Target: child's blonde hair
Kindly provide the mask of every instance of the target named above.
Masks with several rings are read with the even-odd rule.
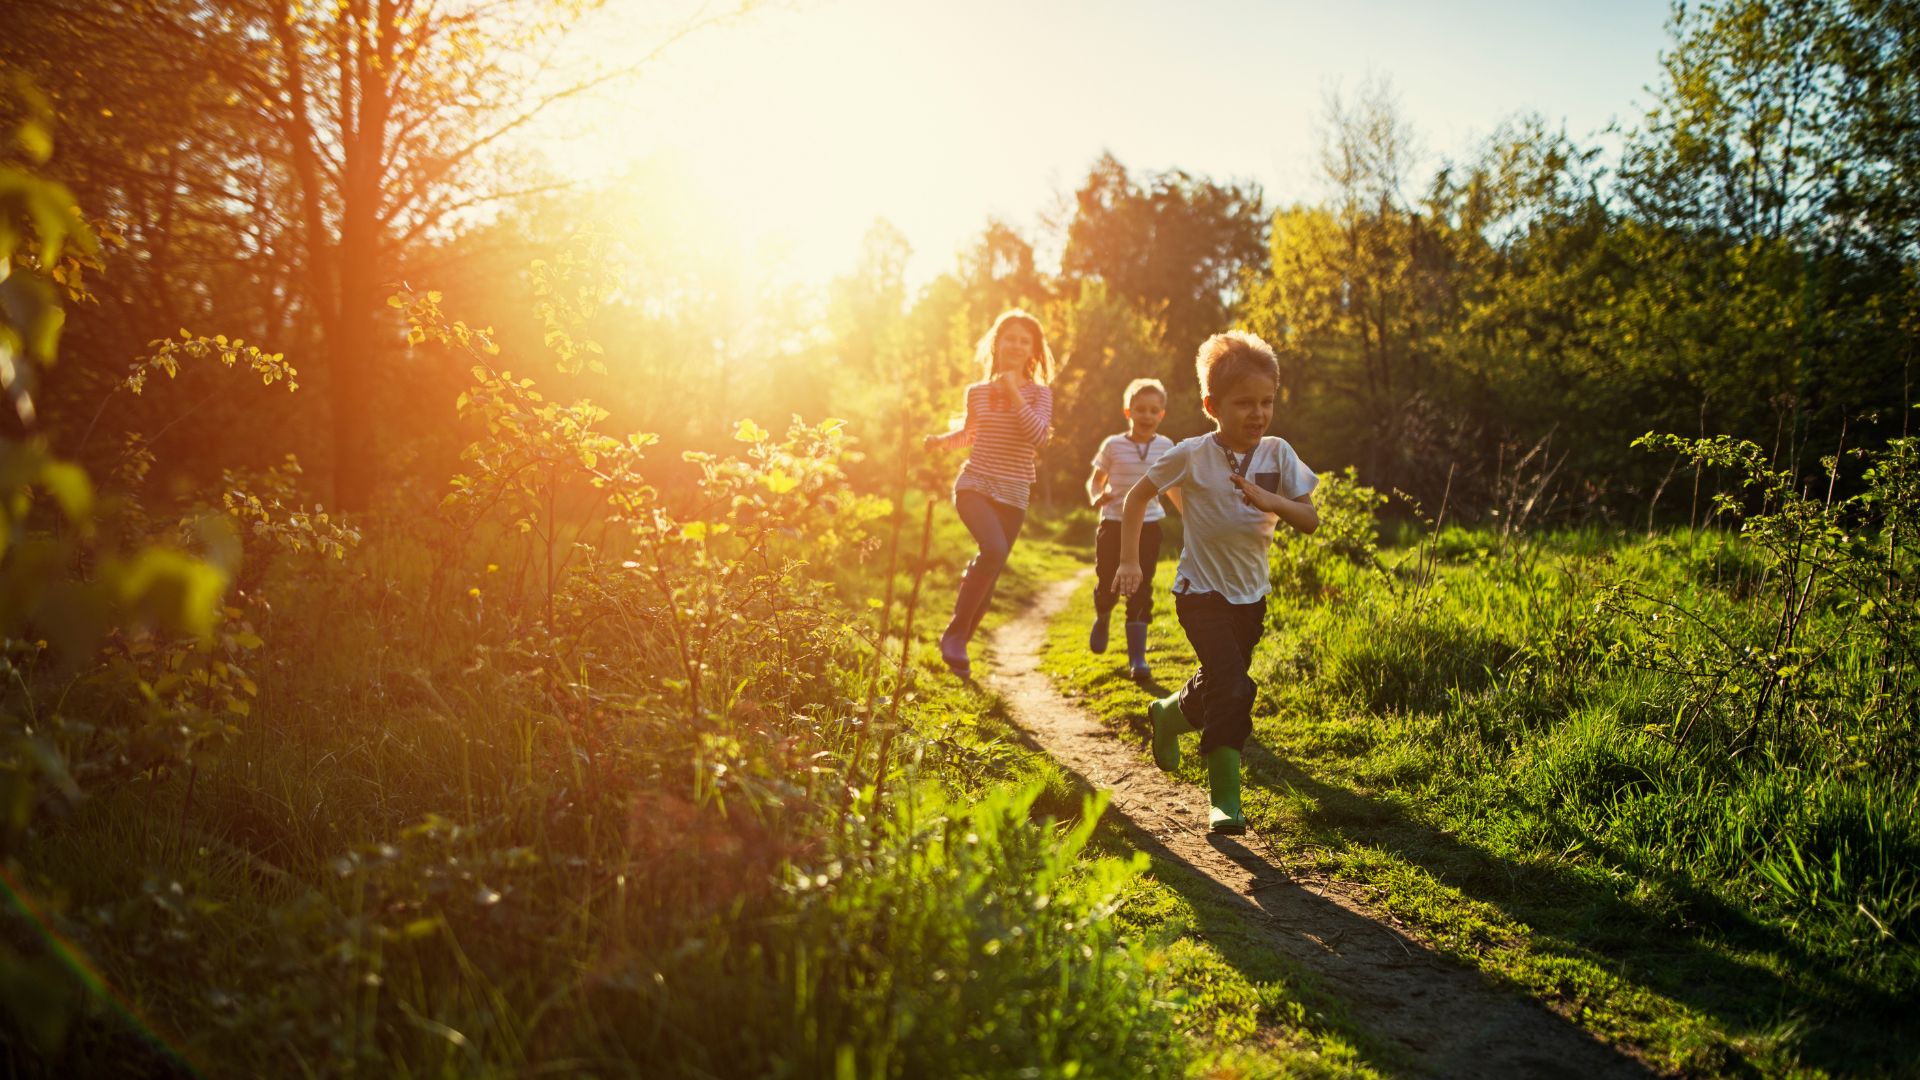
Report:
[[[1123,393],[1123,409],[1131,409],[1135,399],[1140,393],[1150,391],[1160,394],[1164,405],[1168,397],[1165,387],[1158,379],[1150,378],[1137,378],[1130,382]]]
[[[1196,371],[1203,399],[1210,399],[1225,392],[1236,383],[1252,375],[1263,374],[1278,382],[1279,368],[1277,357],[1273,349],[1257,335],[1244,331],[1230,331],[1210,336],[1199,348],[1196,358]]]
[[[999,336],[1006,325],[1016,322],[1023,323],[1031,333],[1037,345],[1034,356],[1030,358],[1026,374],[1031,381],[1044,385],[1050,382],[1054,361],[1043,330],[1036,317],[1022,309],[1015,308],[1003,312],[979,342],[976,351],[976,357],[982,368],[982,380],[991,381],[994,375],[994,352]]]

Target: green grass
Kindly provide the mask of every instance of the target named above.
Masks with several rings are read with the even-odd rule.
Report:
[[[1107,828],[1091,832],[1083,790],[1012,727],[998,698],[948,677],[933,646],[968,547],[952,515],[940,512],[909,650],[910,684],[894,686],[897,639],[878,658],[859,639],[877,624],[883,552],[830,582],[853,603],[788,615],[794,636],[756,646],[783,659],[715,653],[710,680],[729,696],[689,716],[662,641],[622,630],[631,596],[582,589],[559,607],[592,632],[551,636],[513,614],[512,536],[480,536],[450,564],[399,537],[377,541],[323,576],[286,568],[260,585],[275,601],[248,666],[261,692],[235,738],[206,745],[192,769],[162,768],[94,788],[65,815],[42,810],[6,857],[14,913],[0,923],[0,988],[13,1070],[23,1075],[169,1071],[501,1075],[596,1073],[851,1075],[1364,1075],[1343,1031],[1288,974],[1235,958],[1206,903],[1189,903]],[[1036,520],[1000,589],[989,627],[1084,557]],[[127,703],[82,684],[64,702],[104,726],[138,720]],[[905,623],[918,530],[908,529],[895,583],[894,633]],[[449,608],[424,603],[426,578],[445,572]]]
[[[1697,725],[1688,743],[1675,743],[1680,689],[1605,648],[1627,630],[1592,613],[1591,567],[1685,576],[1705,604],[1715,573],[1728,582],[1728,564],[1693,544],[1643,544],[1583,534],[1500,554],[1488,537],[1450,530],[1432,585],[1407,590],[1417,552],[1390,553],[1397,574],[1368,574],[1341,560],[1276,549],[1277,594],[1252,672],[1262,688],[1247,763],[1249,814],[1279,861],[1363,885],[1380,910],[1404,920],[1437,949],[1545,1002],[1595,1034],[1640,1048],[1655,1065],[1681,1073],[1899,1073],[1917,1052],[1909,1017],[1917,986],[1912,924],[1876,915],[1895,936],[1832,906],[1797,903],[1753,867],[1763,844],[1799,828],[1811,878],[1834,849],[1877,869],[1827,875],[1855,883],[1862,911],[1900,912],[1902,858],[1916,832],[1912,775],[1776,761],[1788,739],[1720,763],[1730,736]],[[1135,726],[1145,699],[1110,658],[1085,653],[1090,587],[1054,625],[1045,667],[1115,726]],[[1161,681],[1176,686],[1193,664],[1168,610],[1156,619],[1150,658]],[[1198,763],[1187,762],[1181,778],[1202,785]]]

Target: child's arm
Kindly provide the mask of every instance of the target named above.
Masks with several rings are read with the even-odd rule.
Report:
[[[1109,476],[1107,471],[1096,464],[1086,482],[1086,489],[1090,503],[1095,508],[1101,507],[1113,498],[1112,492],[1105,490]]]
[[[1147,506],[1160,490],[1151,479],[1143,478],[1131,488],[1125,499],[1121,527],[1121,546],[1112,586],[1118,596],[1130,596],[1141,586],[1144,575],[1139,563],[1139,540]]]
[[[1028,402],[1023,394],[1016,389],[1011,390],[1012,400],[1019,410],[1019,418],[1024,436],[1037,448],[1043,446],[1047,440],[1048,429],[1051,423],[1052,399],[1050,387],[1042,385],[1036,402]],[[1009,376],[1007,385],[1012,388],[1013,384]]]
[[[976,425],[976,412],[974,406],[975,388],[969,386],[964,397],[964,419],[961,426],[942,433],[929,434],[923,438],[923,446],[931,448],[944,448],[956,442],[966,443],[971,442]]]
[[[1251,505],[1265,512],[1274,514],[1287,524],[1303,534],[1310,534],[1316,531],[1320,523],[1317,509],[1312,505],[1310,493],[1296,499],[1269,492],[1242,476],[1234,475],[1231,480],[1241,491]]]

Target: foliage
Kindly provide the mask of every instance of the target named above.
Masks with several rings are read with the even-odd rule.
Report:
[[[1223,183],[1173,170],[1136,179],[1112,154],[1102,154],[1075,195],[1076,211],[1068,230],[1061,272],[1070,281],[1098,279],[1160,327],[1160,342],[1172,356],[1189,357],[1203,339],[1225,326],[1245,275],[1264,272],[1267,255],[1260,238],[1263,222],[1262,196],[1257,184]],[[1189,363],[1161,373],[1171,387],[1192,390],[1196,380]]]
[[[200,533],[215,558],[203,561],[173,547],[144,546],[144,536],[127,543],[115,526],[115,506],[100,502],[86,470],[53,456],[43,439],[0,440],[0,636],[0,661],[8,675],[0,801],[7,814],[0,840],[10,852],[44,798],[75,804],[84,794],[78,783],[97,762],[128,763],[112,735],[99,740],[95,723],[63,715],[49,704],[46,716],[27,678],[43,668],[68,676],[92,669],[100,640],[111,633],[180,635],[203,649],[213,644],[219,606],[233,569],[217,528]],[[6,323],[0,323],[0,370],[23,424],[35,419],[25,377],[29,364],[54,361],[62,322],[57,291],[35,275],[60,265],[64,244],[95,250],[84,222],[66,190],[23,167],[8,166],[6,201],[0,205],[0,268],[16,271],[3,279]],[[203,737],[206,724],[184,723],[151,683],[133,681],[160,715],[141,728],[147,737],[178,732],[187,746]],[[40,119],[27,121],[17,140],[36,165],[50,154],[50,138]]]
[[[1650,667],[1693,682],[1675,744],[1683,745],[1701,720],[1729,724],[1733,752],[1743,753],[1759,739],[1790,760],[1809,757],[1831,765],[1866,758],[1898,773],[1916,764],[1901,746],[1885,740],[1920,725],[1920,675],[1912,648],[1920,606],[1914,575],[1920,564],[1916,514],[1920,508],[1920,467],[1912,438],[1895,439],[1883,450],[1855,451],[1849,455],[1862,463],[1860,488],[1836,499],[1844,459],[1831,456],[1822,462],[1829,475],[1824,498],[1808,494],[1792,471],[1773,468],[1760,446],[1722,436],[1697,440],[1649,434],[1639,444],[1731,471],[1741,487],[1714,496],[1718,512],[1739,523],[1739,533],[1759,556],[1756,579],[1742,583],[1746,610],[1730,613],[1647,592],[1628,580],[1613,585],[1602,601],[1638,628],[1617,647]]]
[[[1327,555],[1363,567],[1378,568],[1379,531],[1376,514],[1387,502],[1386,496],[1359,482],[1357,471],[1351,465],[1341,472],[1322,475],[1312,497],[1321,524],[1311,536],[1288,531],[1278,538],[1269,558],[1269,576],[1275,590],[1298,596],[1320,596],[1323,585],[1316,570]]]
[[[35,422],[32,388],[35,366],[54,363],[64,319],[60,290],[77,293],[83,289],[77,270],[100,251],[98,242],[65,186],[36,173],[52,154],[52,105],[23,75],[15,74],[8,89],[28,108],[0,162],[0,390],[25,425]]]
[[[1159,329],[1101,281],[1089,281],[1066,311],[1056,332],[1064,360],[1055,391],[1052,451],[1043,460],[1057,490],[1071,491],[1082,484],[1095,449],[1106,436],[1125,430],[1128,422],[1122,413],[1124,388],[1135,378],[1165,376],[1176,366],[1171,359],[1176,351],[1158,344]],[[1174,392],[1162,430],[1175,440],[1196,432],[1197,394],[1190,389]]]
[[[1181,1056],[1138,947],[1123,942],[1111,919],[1124,887],[1145,861],[1078,860],[1098,821],[1106,796],[1090,798],[1073,828],[1058,833],[1028,817],[1039,788],[999,789],[971,806],[949,806],[932,799],[901,809],[870,856],[820,889],[797,877],[804,919],[817,925],[810,957],[793,957],[787,970],[806,984],[791,1002],[795,1019],[835,1035],[814,1040],[796,1064],[806,1073],[850,1066],[868,1075],[984,1075],[1001,1071],[1011,1062],[1066,1075],[1178,1075]]]
[[[178,376],[182,358],[217,358],[224,367],[231,368],[242,361],[267,385],[284,380],[290,392],[298,389],[295,369],[287,363],[283,353],[269,353],[238,338],[230,340],[223,334],[207,337],[194,335],[182,328],[177,341],[170,338],[155,340],[149,344],[152,353],[131,366],[118,388],[141,395],[151,374],[157,371],[172,380]]]

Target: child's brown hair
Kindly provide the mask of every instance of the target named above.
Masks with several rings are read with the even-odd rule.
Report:
[[[1276,353],[1263,339],[1247,331],[1230,331],[1210,336],[1200,347],[1196,356],[1196,371],[1203,399],[1210,399],[1224,393],[1244,378],[1263,373],[1278,383],[1279,367]]]
[[[1151,378],[1138,378],[1130,381],[1123,394],[1123,409],[1131,409],[1136,397],[1143,392],[1152,392],[1160,395],[1163,405],[1167,402],[1167,392],[1160,380]]]

